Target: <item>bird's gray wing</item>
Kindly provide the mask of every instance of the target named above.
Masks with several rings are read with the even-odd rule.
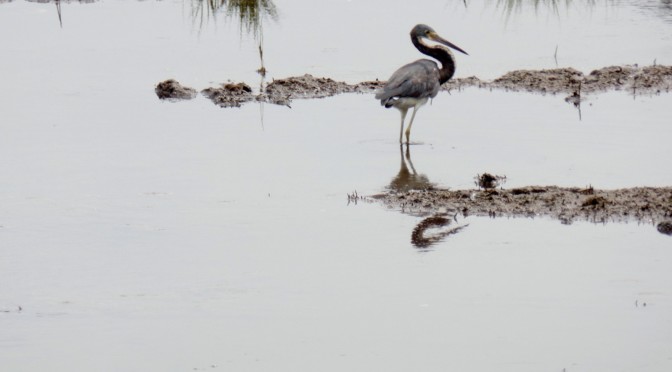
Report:
[[[375,98],[380,99],[382,104],[392,98],[406,97],[411,98],[432,98],[436,96],[440,87],[438,67],[436,63],[427,59],[422,59],[401,67],[393,74],[384,86],[383,89],[376,94]]]

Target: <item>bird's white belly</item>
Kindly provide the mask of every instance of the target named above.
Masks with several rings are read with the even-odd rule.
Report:
[[[401,110],[406,110],[415,107],[419,107],[427,103],[428,98],[418,98],[402,97],[396,99],[393,104],[394,107]]]

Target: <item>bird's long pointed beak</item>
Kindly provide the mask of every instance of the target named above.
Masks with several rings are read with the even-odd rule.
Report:
[[[466,55],[468,55],[468,53],[459,47],[448,41],[443,38],[436,33],[434,32],[433,32],[429,34],[429,38],[434,41],[438,42],[449,47]]]

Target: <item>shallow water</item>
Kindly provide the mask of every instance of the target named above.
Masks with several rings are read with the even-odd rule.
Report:
[[[545,219],[458,218],[454,225],[467,227],[425,251],[411,245],[412,228],[423,219],[366,202],[348,203],[348,194],[371,195],[385,190],[400,172],[402,159],[398,143],[398,112],[382,109],[371,95],[349,94],[318,100],[294,101],[291,108],[250,103],[239,109],[220,109],[203,97],[182,103],[159,102],[152,86],[170,76],[198,89],[230,79],[258,83],[256,42],[239,34],[238,24],[220,17],[201,28],[191,19],[190,3],[165,1],[63,4],[63,29],[59,27],[54,5],[17,2],[0,5],[0,29],[7,35],[22,29],[21,37],[3,39],[0,156],[0,319],[0,365],[9,370],[388,370],[445,370],[562,371],[628,370],[667,371],[672,367],[670,240],[649,223],[571,224]],[[458,74],[493,78],[510,69],[554,67],[553,52],[536,48],[530,30],[576,41],[576,53],[559,46],[559,60],[585,71],[613,63],[669,63],[669,13],[619,2],[599,3],[541,17],[525,9],[506,15],[496,6],[447,2],[430,14],[398,2],[328,1],[320,8],[331,17],[317,17],[307,4],[276,2],[280,19],[264,23],[265,61],[271,78],[308,73],[351,81],[382,79],[402,63],[418,57],[406,39],[409,26],[419,17],[473,54],[458,60]],[[507,175],[506,188],[535,184],[606,188],[671,185],[672,175],[663,166],[669,158],[669,95],[635,96],[623,91],[589,96],[579,111],[560,97],[471,89],[440,95],[418,113],[410,149],[413,168],[437,186],[472,188],[475,174],[485,172]],[[626,42],[614,51],[606,41],[624,36],[622,21],[644,20],[639,29],[629,27]],[[343,32],[338,19],[352,17],[353,31]],[[480,57],[480,50],[499,50],[500,59]],[[597,42],[605,52],[584,55]]]

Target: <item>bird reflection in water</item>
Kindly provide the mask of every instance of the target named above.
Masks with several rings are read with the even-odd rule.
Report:
[[[434,185],[429,180],[427,176],[423,174],[418,174],[413,165],[411,160],[410,149],[408,145],[406,146],[406,150],[404,155],[403,145],[400,145],[400,151],[401,165],[398,174],[393,178],[388,186],[388,189],[398,192],[404,192],[412,190],[424,190],[433,189]]]
[[[446,216],[436,215],[423,219],[413,230],[411,236],[411,241],[414,246],[422,251],[428,251],[431,246],[439,242],[449,236],[457,233],[469,225],[450,226],[454,218],[449,218]]]
[[[453,221],[457,222],[455,218],[444,214],[438,214],[426,218],[419,222],[414,228],[411,235],[411,241],[414,246],[422,251],[428,251],[435,244],[441,241],[450,235],[457,233],[469,225],[452,225]],[[431,182],[427,176],[423,174],[418,174],[411,160],[410,148],[407,144],[404,152],[404,145],[400,145],[400,153],[401,163],[399,172],[391,181],[387,188],[392,191],[398,192],[421,191],[434,189],[435,185]]]

